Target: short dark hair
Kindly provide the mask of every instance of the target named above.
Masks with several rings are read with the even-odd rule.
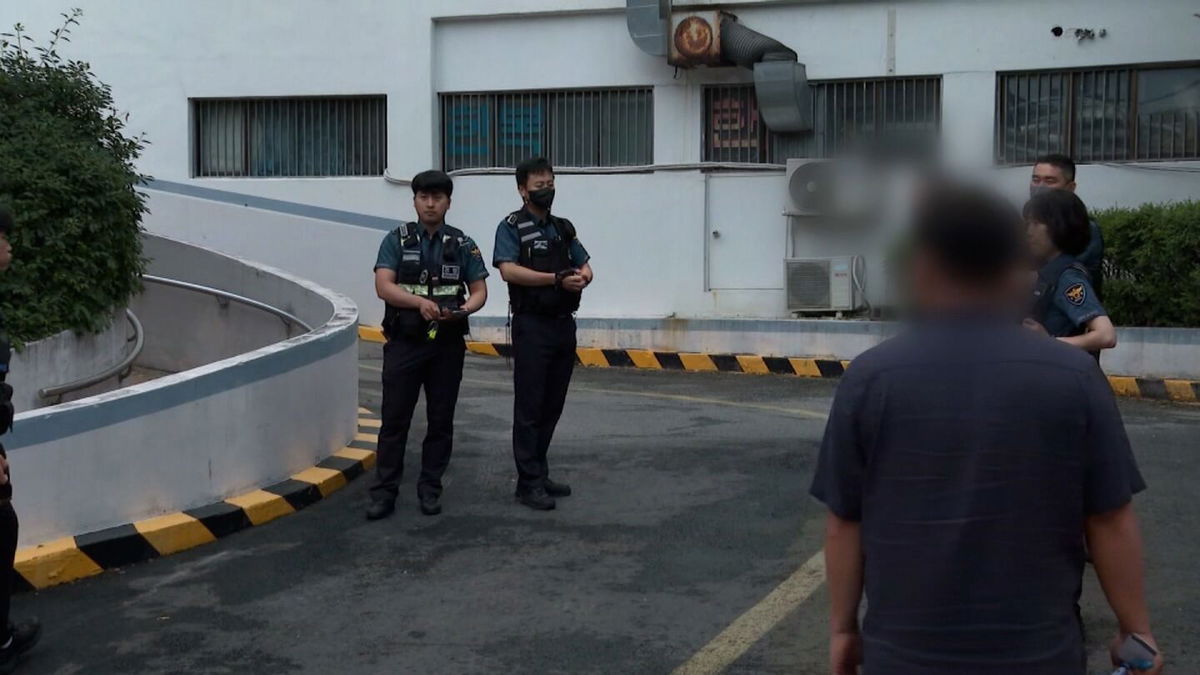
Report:
[[[1072,255],[1082,253],[1089,243],[1091,234],[1088,213],[1086,207],[1080,198],[1072,192],[1064,190],[1049,190],[1036,193],[1025,205],[1023,212],[1024,218],[1046,225],[1051,240],[1060,251]]]
[[[428,170],[417,174],[412,180],[411,185],[414,196],[420,192],[445,194],[448,198],[452,195],[453,189],[453,182],[450,176],[444,172],[439,170]]]
[[[0,205],[0,235],[4,235],[7,236],[15,226],[14,217],[12,213],[7,207]]]
[[[952,185],[933,189],[922,196],[916,208],[913,223],[913,242],[916,248],[932,255],[939,265],[958,281],[976,286],[985,286],[1003,281],[1011,269],[1025,261],[1025,239],[1021,230],[1021,220],[1017,211],[1009,202],[991,191],[969,186]]]
[[[1072,158],[1067,155],[1058,153],[1052,153],[1037,158],[1035,164],[1048,164],[1054,166],[1063,172],[1065,180],[1069,182],[1075,180],[1076,170],[1076,165]]]
[[[522,187],[525,186],[530,175],[544,173],[549,173],[553,175],[554,171],[550,162],[544,157],[532,157],[521,162],[517,165],[515,173],[517,185]]]

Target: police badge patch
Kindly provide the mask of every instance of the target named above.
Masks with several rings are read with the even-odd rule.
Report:
[[[1080,283],[1077,283],[1070,286],[1065,290],[1064,294],[1067,300],[1072,304],[1076,306],[1079,306],[1083,304],[1086,298],[1086,292],[1084,284]]]
[[[441,277],[446,280],[458,280],[460,276],[460,267],[457,265],[443,265]]]

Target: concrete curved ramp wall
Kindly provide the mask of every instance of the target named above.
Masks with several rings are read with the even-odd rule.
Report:
[[[314,331],[288,338],[282,323],[273,316],[253,315],[243,308],[230,309],[220,322],[208,313],[217,303],[210,297],[164,302],[152,286],[139,301],[148,336],[158,329],[158,347],[148,354],[162,363],[203,364],[147,383],[17,415],[13,434],[2,439],[9,451],[17,510],[21,518],[20,546],[100,529],[210,503],[283,478],[311,466],[349,443],[357,430],[357,308],[348,298],[283,272],[181,242],[148,235],[149,273],[220,288],[288,311],[314,327]],[[239,330],[239,319],[251,322],[240,335],[222,336],[219,331]],[[232,356],[228,351],[247,346],[247,339],[263,344]]]

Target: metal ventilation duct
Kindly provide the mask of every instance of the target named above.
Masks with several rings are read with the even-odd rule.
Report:
[[[734,15],[723,14],[720,26],[720,57],[725,62],[753,70],[760,117],[769,128],[780,133],[812,130],[812,94],[807,82],[805,65],[798,63],[797,53],[780,42],[740,24]],[[640,49],[653,56],[668,56],[672,26],[672,0],[626,0],[627,25],[631,38]]]
[[[627,26],[631,37],[636,45],[645,52],[653,56],[666,56],[668,52],[668,38],[671,28],[671,0],[627,0]]]
[[[798,62],[797,53],[780,42],[740,24],[733,15],[724,15],[721,25],[721,51],[723,59],[739,66],[752,69],[754,74],[755,90],[760,116],[767,127],[776,132],[793,132],[808,131],[813,128],[812,111],[812,94],[807,82],[805,65]]]

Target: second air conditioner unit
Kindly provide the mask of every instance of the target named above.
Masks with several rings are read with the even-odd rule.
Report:
[[[801,258],[785,259],[785,274],[787,309],[794,312],[820,312],[853,311],[860,307],[861,299],[858,290],[863,259],[857,255],[821,258]]]

